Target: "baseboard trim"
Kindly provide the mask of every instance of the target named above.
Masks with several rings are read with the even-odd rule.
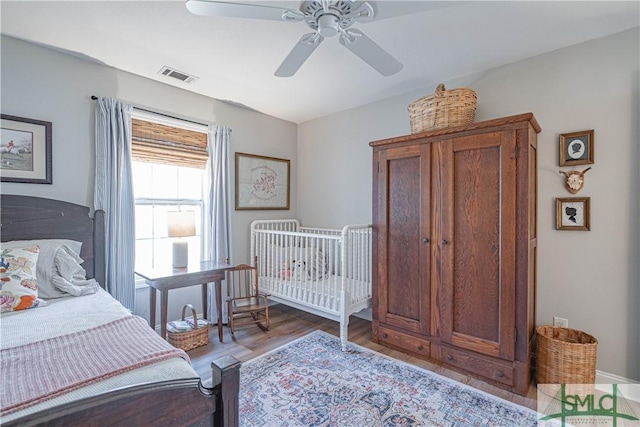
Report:
[[[636,384],[640,383],[639,381],[632,380],[624,377],[597,370],[596,371],[596,384]]]
[[[596,370],[596,388],[599,388],[598,384],[602,385],[609,384],[615,384],[619,385],[620,392],[624,398],[638,402],[640,402],[640,382],[616,375],[601,371]],[[603,391],[607,388],[602,387]],[[607,391],[611,391],[610,387]]]

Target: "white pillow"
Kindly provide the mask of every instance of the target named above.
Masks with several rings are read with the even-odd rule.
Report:
[[[322,249],[318,248],[311,248],[311,254],[310,252],[311,262],[311,267],[308,272],[311,278],[320,280],[329,277],[329,269],[328,260]]]
[[[56,262],[56,258],[62,252],[72,257],[79,263],[83,262],[79,255],[81,250],[82,243],[77,241],[65,239],[42,239],[40,240],[16,241],[2,242],[0,246],[4,249],[13,249],[31,246],[38,246],[40,249],[36,269],[36,273],[38,280],[38,297],[47,299],[64,297],[69,295],[57,287],[53,280],[53,276],[59,276],[59,274]]]

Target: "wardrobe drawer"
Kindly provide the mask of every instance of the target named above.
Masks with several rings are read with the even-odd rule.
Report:
[[[441,352],[441,360],[445,363],[465,370],[469,372],[477,374],[489,379],[511,386],[513,385],[513,365],[508,362],[501,362],[487,359],[483,357],[474,355],[447,347],[443,346]]]
[[[398,348],[406,350],[412,353],[425,356],[430,358],[430,341],[423,339],[387,328],[380,326],[378,328],[378,339],[380,343],[389,345]]]

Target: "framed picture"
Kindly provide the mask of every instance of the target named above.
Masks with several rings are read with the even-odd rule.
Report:
[[[52,123],[48,122],[1,114],[0,143],[0,177],[2,182],[52,184]]]
[[[594,130],[586,130],[584,131],[562,134],[559,136],[559,166],[568,166],[588,164],[594,164]]]
[[[590,197],[584,198],[556,198],[556,230],[569,230],[586,231],[590,230]]]
[[[264,209],[279,210],[288,210],[290,206],[290,160],[242,153],[236,153],[235,158],[236,177],[235,182],[235,210],[259,210]]]

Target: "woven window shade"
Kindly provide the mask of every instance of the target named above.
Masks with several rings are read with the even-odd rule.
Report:
[[[181,166],[204,169],[208,158],[207,151],[207,134],[175,127],[163,125],[134,118],[132,122],[132,160],[159,163]]]

